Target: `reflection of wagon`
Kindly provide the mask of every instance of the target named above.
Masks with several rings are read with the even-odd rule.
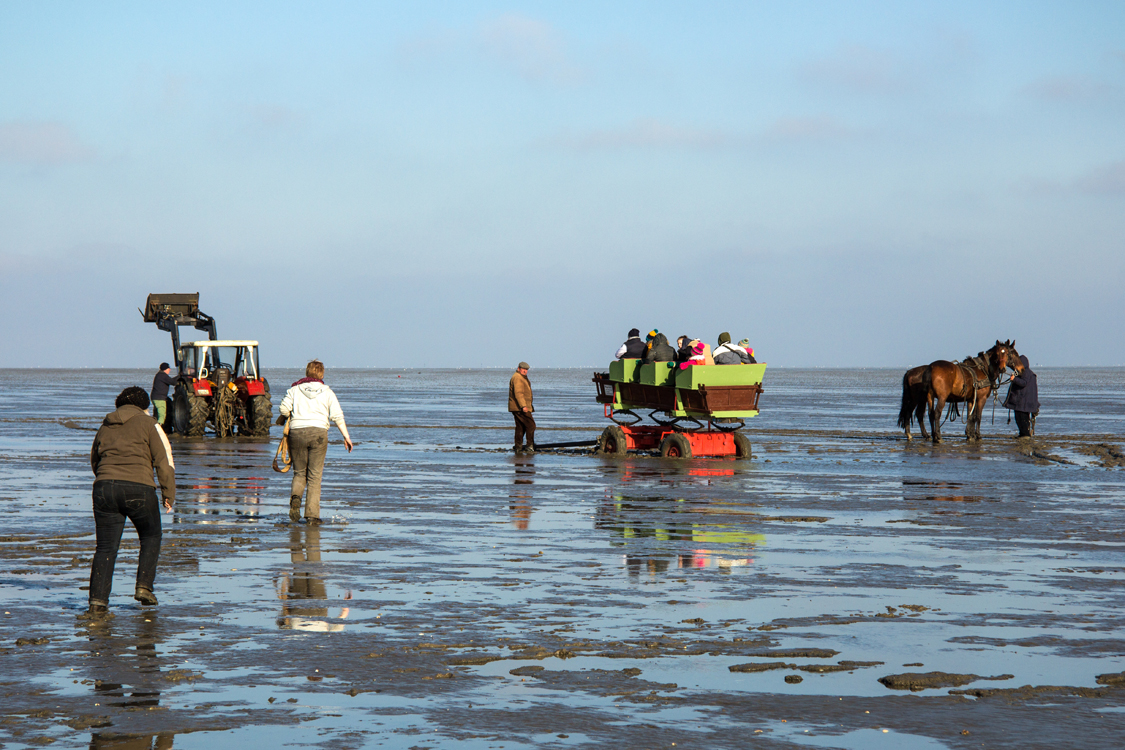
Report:
[[[603,404],[606,417],[617,423],[606,428],[599,439],[598,452],[611,455],[623,455],[630,450],[660,450],[661,455],[671,457],[716,456],[751,457],[751,447],[748,439],[738,432],[748,418],[756,416],[766,364],[738,365],[695,365],[682,370],[678,366],[667,363],[641,364],[640,360],[626,359],[612,362],[608,373],[596,373],[593,380],[598,390],[597,401]],[[635,410],[648,410],[655,425],[639,425],[642,418]]]

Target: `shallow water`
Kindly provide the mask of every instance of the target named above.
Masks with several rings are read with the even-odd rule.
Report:
[[[0,371],[0,517],[3,521],[0,632],[5,704],[0,740],[15,747],[52,739],[63,746],[108,746],[127,738],[188,747],[270,742],[338,747],[710,746],[835,747],[1118,747],[1125,730],[1125,689],[1097,684],[1095,676],[1125,671],[1121,452],[1125,441],[1125,369],[1039,371],[1042,406],[1035,442],[1015,441],[1004,410],[986,411],[981,443],[966,444],[959,424],[946,424],[943,445],[904,441],[895,427],[901,372],[770,369],[758,417],[746,426],[756,454],[750,461],[599,457],[576,451],[513,457],[504,370],[329,371],[357,446],[349,456],[333,432],[324,490],[324,527],[287,522],[288,478],[269,469],[277,440],[175,440],[178,504],[166,521],[156,608],[142,609],[129,596],[137,541],[126,530],[109,620],[81,620],[93,537],[87,452],[97,426],[121,388],[151,379],[141,371]],[[541,443],[593,439],[606,423],[587,370],[532,371]],[[886,688],[880,676],[932,671],[993,677],[912,692]],[[1007,689],[1055,685],[1067,689],[966,697],[949,690]],[[283,386],[301,373],[267,370],[279,400]],[[782,661],[782,668],[746,674],[730,666]],[[882,663],[841,669],[840,661]]]

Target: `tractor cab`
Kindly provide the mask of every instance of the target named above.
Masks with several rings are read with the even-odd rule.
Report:
[[[256,436],[268,435],[271,412],[268,381],[261,377],[258,358],[258,342],[246,340],[202,340],[182,344],[180,348],[181,383],[173,406],[177,430],[188,436],[202,435],[206,424],[210,423],[218,436],[237,434]]]

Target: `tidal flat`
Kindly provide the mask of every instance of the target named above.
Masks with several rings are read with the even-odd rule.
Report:
[[[945,424],[943,445],[906,440],[896,428],[901,370],[769,370],[758,416],[747,424],[753,459],[606,458],[579,450],[513,456],[505,370],[329,370],[325,378],[340,398],[356,447],[350,455],[333,429],[325,474],[322,527],[288,522],[289,475],[271,471],[277,440],[172,438],[179,501],[165,521],[154,608],[131,599],[137,544],[131,525],[125,531],[108,618],[84,618],[93,535],[88,452],[95,431],[123,386],[150,386],[153,372],[134,370],[0,370],[0,746],[213,748],[251,746],[530,748],[553,747],[670,748],[1120,748],[1125,731],[1125,368],[1038,370],[1042,411],[1034,440],[1019,441],[1004,409],[985,411],[982,442],[966,443],[960,423]],[[541,443],[594,439],[606,423],[587,369],[531,370]],[[268,370],[275,409],[296,370]]]

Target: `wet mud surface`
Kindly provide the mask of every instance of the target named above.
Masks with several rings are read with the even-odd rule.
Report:
[[[288,476],[270,470],[275,444],[262,440],[173,440],[180,502],[165,522],[155,608],[131,600],[137,545],[133,530],[126,530],[108,617],[83,616],[93,537],[87,452],[95,429],[119,389],[152,377],[135,371],[72,373],[0,372],[0,742],[6,747],[233,747],[244,743],[328,747],[559,747],[1118,748],[1125,733],[1124,560],[1125,371],[1040,372],[1045,407],[1033,441],[1015,440],[1002,410],[973,445],[946,424],[943,445],[905,441],[893,427],[896,373],[780,372],[767,377],[762,416],[748,423],[753,460],[607,459],[575,451],[516,456],[501,449],[510,441],[510,417],[502,411],[507,372],[330,371],[358,447],[349,456],[333,433],[324,488],[325,525],[312,527],[287,521]],[[532,372],[543,442],[590,439],[605,425],[586,371]],[[267,371],[277,390],[297,374]],[[59,380],[81,395],[60,401]]]

